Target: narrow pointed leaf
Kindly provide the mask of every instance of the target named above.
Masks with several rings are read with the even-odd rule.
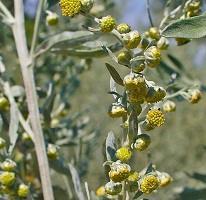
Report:
[[[114,67],[107,63],[106,62],[106,66],[110,74],[115,82],[120,85],[124,86],[123,81],[119,74]]]

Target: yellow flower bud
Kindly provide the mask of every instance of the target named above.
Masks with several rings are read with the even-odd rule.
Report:
[[[22,139],[25,143],[27,141],[31,141],[31,138],[29,134],[25,132],[22,134]]]
[[[6,159],[5,161],[0,164],[2,165],[0,165],[2,170],[7,171],[14,171],[16,167],[16,163],[13,161],[9,159]]]
[[[147,66],[150,66],[148,67],[154,68],[158,65],[159,65],[161,58],[161,54],[159,49],[156,46],[152,46],[148,48],[144,53],[146,61]]]
[[[5,171],[6,172],[2,172],[0,175],[0,182],[2,185],[9,186],[13,184],[15,180],[15,173],[11,172],[9,172]]]
[[[150,174],[146,175],[142,178],[142,179],[140,183],[140,190],[144,193],[149,194],[158,188],[160,184],[160,181],[158,177],[154,175]]]
[[[24,198],[28,196],[29,192],[29,186],[28,186],[24,184],[20,184],[18,188],[18,189],[17,193],[19,197]]]
[[[144,76],[137,74],[131,73],[133,74],[129,74],[125,76],[123,82],[126,90],[141,89],[145,90],[146,88],[146,84]]]
[[[145,101],[148,103],[155,103],[160,101],[164,99],[163,98],[166,96],[166,92],[164,88],[157,86],[151,86],[150,88],[149,86],[148,92],[145,98]]]
[[[116,182],[120,182],[126,179],[127,179],[130,174],[131,169],[129,165],[119,162],[121,161],[117,161],[113,163],[112,162],[110,173],[109,171],[109,176],[112,181]]]
[[[175,102],[168,100],[163,104],[163,111],[166,112],[174,112],[176,110],[176,106]]]
[[[9,100],[8,102],[7,98],[3,97],[0,97],[0,111],[8,111],[9,107]]]
[[[158,40],[157,45],[157,47],[161,50],[166,50],[168,48],[169,44],[169,42],[167,38],[163,37],[162,37]]]
[[[159,127],[163,125],[165,121],[165,118],[163,113],[161,113],[163,112],[157,109],[153,109],[151,110],[147,113],[146,119],[148,120],[149,124],[150,124],[155,127]]]
[[[59,16],[55,13],[49,11],[47,12],[48,14],[46,18],[46,21],[49,26],[56,26],[58,24],[58,20]]]
[[[101,197],[105,196],[106,193],[105,188],[104,186],[99,186],[101,187],[97,188],[96,192],[96,196]]]
[[[132,154],[133,153],[129,150],[130,149],[126,147],[123,147],[119,148],[116,152],[116,158],[123,162],[126,162],[131,158]]]
[[[149,135],[145,134],[140,134],[133,145],[133,148],[137,150],[138,151],[145,151],[143,150],[147,149],[151,142],[151,139]]]
[[[160,37],[160,33],[157,27],[151,27],[149,30],[149,36],[153,39],[158,40]]]
[[[193,90],[189,90],[188,93],[190,95],[189,100],[189,102],[193,104],[197,103],[201,100],[202,96],[202,94],[200,90],[196,89],[191,89]]]
[[[105,186],[105,190],[107,194],[111,195],[115,195],[119,194],[122,190],[122,184],[120,183],[116,183],[112,181],[108,182]]]
[[[141,40],[141,37],[138,31],[132,31],[128,33],[127,33],[123,36],[123,40],[124,44],[127,49],[132,49],[137,48],[137,47],[139,44]]]
[[[146,121],[144,121],[142,125],[142,127],[145,131],[149,131],[154,129],[155,127],[151,125],[151,124]]]
[[[125,23],[121,23],[123,24],[119,24],[117,27],[117,31],[121,34],[129,33],[131,31],[131,27],[127,24]]]
[[[129,65],[131,57],[130,52],[128,51],[123,51],[119,53],[117,57],[118,63],[124,65]]]
[[[47,150],[47,154],[49,158],[49,159],[53,160],[57,159],[58,155],[58,151],[56,145],[50,144],[48,144]]]
[[[130,192],[134,192],[138,190],[139,186],[138,181],[139,177],[140,177],[138,172],[134,171],[131,171],[131,172],[128,178],[127,179],[127,183],[126,181],[127,187],[128,188]]]
[[[60,0],[60,5],[63,17],[64,16],[68,16],[73,17],[75,15],[80,13],[82,5],[80,0]]]
[[[127,111],[122,105],[118,104],[112,104],[109,108],[108,113],[110,117],[115,118],[123,117],[127,115]]]
[[[168,173],[164,172],[162,172],[162,174],[161,172],[159,176],[160,182],[160,187],[165,187],[169,185],[173,180],[173,179]]]
[[[110,32],[116,27],[116,23],[115,19],[111,16],[105,16],[107,17],[103,17],[100,21],[100,27],[101,31],[107,33],[105,32]]]

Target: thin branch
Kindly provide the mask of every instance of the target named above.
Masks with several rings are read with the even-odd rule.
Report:
[[[32,130],[34,134],[35,148],[38,162],[39,166],[39,170],[41,179],[44,200],[54,200],[53,191],[50,177],[48,160],[46,152],[45,145],[42,128],[41,126],[40,119],[39,109],[38,105],[36,89],[33,71],[33,68],[29,67],[31,65],[32,61],[28,51],[25,30],[24,17],[24,13],[23,0],[14,0],[15,14],[15,22],[13,26],[13,32],[20,64],[24,83],[27,100],[28,108],[30,116],[30,121],[32,126]]]
[[[39,0],[39,2],[36,15],[34,29],[32,40],[30,52],[30,55],[33,57],[34,52],[38,36],[40,22],[42,10],[43,10],[43,7],[45,0]]]
[[[0,1],[0,9],[6,17],[7,17],[12,21],[14,21],[14,18],[10,12],[4,4]]]
[[[154,25],[151,14],[150,9],[150,4],[149,0],[147,0],[147,4],[146,4],[148,16],[151,26],[154,27]]]

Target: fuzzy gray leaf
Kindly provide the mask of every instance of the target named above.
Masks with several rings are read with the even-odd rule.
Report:
[[[115,137],[113,132],[111,130],[108,134],[107,138],[106,139],[106,157],[109,162],[110,160],[113,161],[115,160],[115,154],[116,150]]]
[[[162,34],[162,36],[169,38],[183,38],[194,39],[201,38],[206,36],[206,14],[202,15],[185,19],[176,20],[164,28],[161,34]]]

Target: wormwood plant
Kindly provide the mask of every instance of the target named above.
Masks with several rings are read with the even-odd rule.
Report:
[[[14,13],[10,12],[7,4],[0,1],[0,10],[3,23],[11,28],[15,43],[12,50],[16,49],[23,79],[24,87],[20,86],[14,74],[10,74],[7,65],[1,60],[0,65],[2,94],[0,100],[0,108],[3,133],[9,133],[0,138],[1,157],[0,194],[5,199],[42,199],[38,175],[41,182],[43,196],[44,200],[53,200],[55,194],[63,199],[131,199],[146,198],[150,194],[171,183],[172,178],[167,172],[160,172],[152,162],[148,152],[148,164],[139,172],[132,168],[136,162],[134,158],[135,152],[147,151],[151,141],[149,132],[160,127],[166,122],[165,114],[176,110],[176,101],[185,100],[192,104],[198,103],[202,95],[201,91],[205,88],[199,81],[193,80],[192,75],[187,72],[183,64],[173,55],[167,54],[167,50],[171,43],[170,38],[175,38],[177,46],[188,44],[193,39],[205,36],[205,14],[201,15],[201,2],[197,0],[189,0],[177,5],[175,1],[169,0],[165,3],[164,16],[159,26],[155,26],[151,16],[149,1],[147,1],[147,10],[151,27],[143,33],[137,30],[131,30],[130,26],[124,23],[118,24],[113,16],[104,14],[106,10],[113,6],[112,2],[104,0],[98,4],[92,0],[40,0],[37,11],[31,44],[26,36],[25,28],[24,5],[22,0],[13,0]],[[86,173],[92,140],[98,132],[88,127],[88,119],[79,114],[68,116],[69,106],[68,99],[74,92],[79,84],[78,75],[86,69],[90,68],[93,59],[108,55],[112,58],[113,64],[105,63],[111,76],[110,81],[110,94],[114,96],[114,101],[109,108],[108,113],[110,117],[123,119],[120,125],[122,132],[120,138],[115,138],[114,132],[109,133],[106,140],[106,160],[104,164],[107,180],[105,185],[98,188],[96,193],[90,191],[86,181],[85,186],[85,193],[80,184],[80,177]],[[52,187],[49,166],[62,175],[67,191],[62,191],[60,187]],[[69,20],[70,23],[66,29],[61,27],[60,33],[56,33],[55,27],[61,20]],[[69,160],[64,159],[59,148],[65,146],[75,153],[69,155]],[[61,19],[58,14],[54,13],[52,6],[60,8],[62,14],[65,18]],[[128,73],[122,78],[118,72],[124,67],[128,69]],[[46,23],[40,34],[39,33],[41,19],[45,19]],[[38,162],[39,170],[35,172],[35,158]],[[151,74],[156,74],[158,81],[151,79]],[[110,38],[113,42],[109,43]]]

